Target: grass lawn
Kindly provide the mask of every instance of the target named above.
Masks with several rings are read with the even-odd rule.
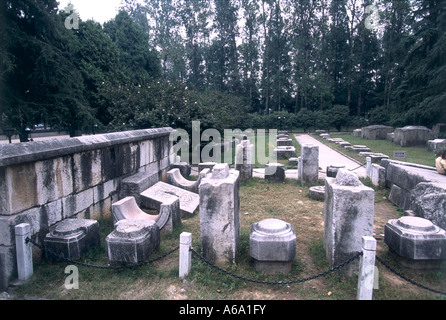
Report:
[[[175,300],[180,299],[205,300],[284,300],[355,300],[357,290],[357,277],[349,279],[335,273],[301,283],[286,285],[268,285],[244,281],[228,275],[210,267],[193,256],[192,272],[184,281],[178,278],[178,250],[161,260],[134,269],[108,270],[78,266],[79,274],[79,289],[68,289],[64,286],[68,275],[64,270],[69,264],[64,262],[52,263],[42,260],[35,264],[33,278],[24,285],[13,288],[10,293],[14,299],[40,298],[62,300],[144,300]],[[329,269],[323,246],[323,220],[324,203],[308,198],[308,188],[302,187],[294,179],[278,184],[255,178],[249,182],[241,184],[240,192],[241,204],[241,243],[236,264],[227,268],[230,272],[251,279],[277,281],[295,280],[313,276]],[[252,224],[261,220],[274,217],[291,223],[297,235],[297,249],[291,273],[284,276],[269,276],[255,272],[252,259],[249,255],[249,229]],[[446,288],[446,269],[426,272],[415,272],[402,268],[389,252],[383,241],[384,224],[388,219],[400,217],[397,208],[387,200],[387,190],[376,190],[375,199],[375,236],[378,242],[378,255],[405,275],[429,287],[439,290]],[[377,263],[379,274],[379,288],[374,291],[374,299],[380,300],[391,299],[442,299],[446,298],[413,285],[401,279]],[[153,259],[178,246],[180,232],[191,232],[193,236],[193,249],[200,253],[200,231],[199,212],[190,218],[182,220],[182,225],[171,234],[162,235],[160,251],[153,254]],[[99,221],[101,233],[101,247],[90,252],[81,260],[85,263],[107,267],[108,261],[105,248],[105,238],[113,229],[112,218],[107,218]]]
[[[404,161],[428,166],[435,167],[435,159],[436,157],[434,153],[427,150],[427,148],[417,147],[401,147],[384,140],[367,140],[360,137],[356,137],[351,134],[339,134],[331,133],[330,138],[341,138],[351,143],[351,145],[365,145],[370,148],[372,152],[381,153],[388,155],[390,159],[393,159],[393,155],[394,151],[406,151],[407,157]],[[324,139],[316,135],[315,138],[322,142],[363,163],[365,163],[365,157],[360,157],[357,152],[350,151],[333,143],[328,142]]]

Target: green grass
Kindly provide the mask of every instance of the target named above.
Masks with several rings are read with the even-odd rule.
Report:
[[[388,155],[390,159],[393,159],[393,155],[394,151],[406,151],[407,157],[404,161],[433,167],[435,166],[435,153],[427,151],[427,148],[417,147],[401,147],[384,140],[367,140],[360,137],[356,137],[350,134],[331,134],[330,138],[341,138],[351,143],[351,145],[365,145],[370,148],[372,152],[381,153]],[[350,151],[326,140],[316,135],[315,138],[322,142],[363,163],[365,163],[365,157],[360,157],[357,152]]]
[[[357,278],[346,278],[336,273],[298,284],[282,285],[268,285],[249,282],[230,276],[210,267],[193,256],[192,269],[190,275],[184,280],[178,278],[178,251],[158,261],[135,269],[107,270],[79,266],[79,289],[66,290],[64,283],[67,276],[64,271],[68,263],[61,262],[53,263],[43,260],[35,264],[33,277],[25,284],[13,289],[12,296],[18,299],[29,298],[38,298],[62,300],[124,300],[137,299],[168,300],[178,298],[216,300],[248,300],[252,299],[279,300],[285,299],[300,300],[356,300]],[[272,183],[255,177],[252,181],[240,183],[241,217],[241,241],[236,264],[225,269],[237,275],[261,281],[277,281],[296,280],[316,275],[329,269],[323,245],[323,220],[324,202],[309,199],[307,187],[302,187],[297,181],[288,179],[283,183]],[[249,231],[252,224],[261,220],[272,217],[286,221],[292,225],[297,237],[296,257],[293,261],[291,273],[286,275],[267,276],[254,270],[253,261],[249,254]],[[415,287],[406,282],[396,283],[389,280],[388,272],[378,264],[380,272],[380,288],[374,292],[374,299],[442,299],[443,297]],[[152,259],[178,246],[179,235],[183,232],[192,232],[193,246],[194,250],[200,253],[201,246],[199,213],[197,211],[193,216],[182,220],[182,224],[173,233],[162,235],[160,250],[152,255]],[[409,271],[401,268],[387,250],[379,251],[380,256],[407,275],[425,285],[439,289],[446,287],[446,270],[422,273]],[[99,220],[101,239],[101,247],[89,252],[81,262],[107,267],[108,262],[105,246],[105,238],[113,229],[112,217]],[[376,204],[386,205],[394,218],[398,217],[397,208],[383,198],[383,193],[377,193]],[[375,216],[381,213],[375,211]]]

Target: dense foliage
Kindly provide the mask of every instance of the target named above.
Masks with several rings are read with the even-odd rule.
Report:
[[[410,124],[431,126],[446,119],[446,0],[383,0],[375,4],[369,0],[126,0],[116,17],[102,25],[93,21],[80,21],[76,29],[66,27],[73,17],[71,10],[60,10],[56,0],[0,0],[0,126],[14,128],[25,137],[25,128],[38,124],[69,130],[73,136],[80,130],[118,130],[166,126],[189,129],[193,120],[200,120],[202,128],[276,128],[281,127],[311,129],[340,128],[349,125],[359,125],[361,121],[399,126]]]

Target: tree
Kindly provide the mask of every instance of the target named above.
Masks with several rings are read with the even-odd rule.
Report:
[[[161,73],[160,64],[156,50],[150,49],[148,36],[140,26],[132,20],[128,13],[121,10],[114,19],[104,24],[104,31],[116,45],[119,50],[119,57],[121,64],[121,71],[128,75],[132,82],[136,84],[144,79],[159,77]]]
[[[108,108],[111,103],[109,97],[99,94],[100,87],[112,79],[115,84],[128,80],[128,76],[124,74],[120,68],[119,49],[103,31],[100,24],[90,20],[85,22],[80,21],[79,29],[76,34],[78,39],[78,50],[76,54],[76,64],[82,75],[85,88],[85,97],[89,105],[96,111],[97,125],[107,125],[112,119],[110,114]]]
[[[4,74],[4,94],[2,98],[2,104],[5,109],[3,113],[7,116],[9,124],[17,129],[23,142],[27,140],[26,128],[42,122],[58,128],[68,128],[71,136],[94,118],[94,111],[86,102],[84,95],[84,87],[81,74],[75,64],[75,58],[78,43],[73,31],[65,28],[63,16],[57,14],[57,2],[48,0],[33,1],[29,0],[21,1],[5,1],[1,3],[6,25],[5,32],[9,37],[6,47],[7,55],[10,59]]]
[[[382,44],[380,63],[381,67],[378,72],[380,88],[377,88],[377,94],[381,96],[381,103],[378,105],[385,105],[387,113],[391,113],[391,102],[394,95],[394,90],[398,85],[402,75],[403,71],[401,67],[404,57],[407,52],[404,43],[410,32],[410,21],[409,21],[411,9],[410,4],[408,0],[385,0],[382,18],[385,24],[384,32],[381,40]]]
[[[209,31],[207,27],[207,20],[210,14],[209,4],[208,1],[200,0],[186,0],[180,4],[177,9],[186,33],[185,56],[188,68],[187,81],[189,87],[201,90],[205,89],[205,77],[204,54],[203,46],[209,35]]]
[[[260,75],[260,38],[259,34],[260,28],[260,20],[257,14],[260,9],[258,1],[252,0],[242,0],[241,4],[246,22],[244,26],[243,42],[240,46],[241,68],[241,80],[244,91],[252,111],[260,112],[260,94],[258,90],[258,83]]]
[[[339,105],[335,105],[330,111],[330,124],[335,127],[338,131],[341,131],[342,127],[343,126],[348,124],[349,122],[349,107],[347,106]]]
[[[216,63],[213,65],[218,68],[216,73],[218,77],[218,81],[222,91],[226,91],[235,94],[239,94],[241,90],[238,53],[236,39],[238,32],[237,18],[238,12],[237,2],[233,0],[214,0],[215,9],[214,22],[214,31],[216,32],[217,36],[212,45],[213,49],[211,52],[215,54]]]
[[[347,82],[348,68],[348,59],[345,58],[350,56],[350,50],[348,41],[350,36],[346,6],[347,0],[338,0],[336,1],[331,1],[329,12],[331,20],[327,37],[327,46],[328,70],[333,86],[333,93],[335,98],[334,103],[337,104],[347,105],[348,101],[348,86]]]
[[[397,110],[401,111],[405,110],[406,122],[421,125],[430,126],[440,121],[444,121],[445,117],[444,106],[446,102],[446,88],[445,75],[446,63],[445,56],[446,48],[445,44],[446,34],[446,27],[445,22],[446,12],[446,3],[443,1],[435,1],[419,0],[415,2],[415,9],[413,12],[413,33],[409,34],[406,41],[409,45],[403,62],[404,72],[401,83],[395,91],[396,96],[394,102]]]
[[[326,35],[326,28],[325,13],[323,5],[317,1],[297,0],[293,0],[293,5],[292,20],[290,32],[293,63],[293,74],[295,97],[295,112],[302,108],[319,109],[323,110],[331,106],[331,87],[327,75],[326,66],[323,56],[326,51],[323,47]]]
[[[262,83],[264,94],[265,106],[273,111],[278,111],[287,110],[291,99],[289,79],[291,74],[291,69],[289,55],[289,39],[286,32],[285,25],[287,24],[283,17],[280,0],[276,0],[269,2],[269,17],[267,21],[264,21],[265,26],[264,53],[263,78]],[[265,113],[269,113],[269,110],[265,110]]]
[[[363,116],[370,109],[376,106],[379,101],[374,101],[374,92],[376,92],[376,72],[379,67],[379,45],[375,31],[367,26],[366,22],[368,18],[366,11],[371,2],[364,1],[363,6],[363,10],[357,14],[360,22],[357,26],[357,34],[353,37],[351,63],[350,69],[349,92],[350,102],[349,106],[352,114],[356,114],[356,116]],[[353,109],[356,103],[356,110]]]

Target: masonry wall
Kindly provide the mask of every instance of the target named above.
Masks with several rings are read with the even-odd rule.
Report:
[[[0,145],[0,257],[2,257],[0,274],[7,278],[14,277],[16,272],[15,244],[14,227],[21,223],[30,223],[33,239],[41,244],[51,225],[67,218],[80,218],[97,219],[111,215],[111,204],[118,200],[120,181],[136,173],[145,172],[157,180],[164,180],[169,167],[169,153],[171,146],[169,139],[171,128],[151,129],[130,131],[65,139],[58,139],[17,144]]]

